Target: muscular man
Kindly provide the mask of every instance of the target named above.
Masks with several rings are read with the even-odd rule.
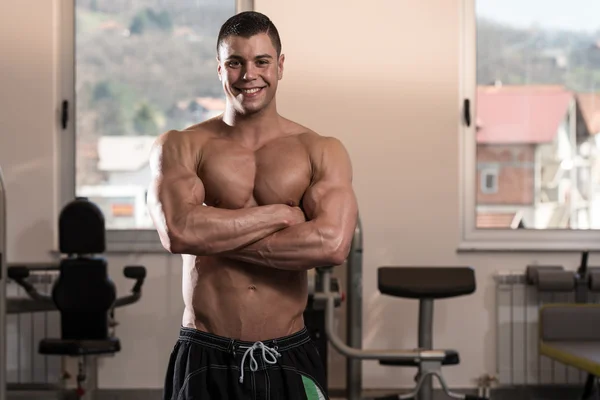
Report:
[[[185,307],[182,326],[168,366],[164,400],[209,399],[325,399],[324,367],[304,325],[303,312],[307,303],[307,270],[315,267],[342,264],[347,257],[357,219],[357,207],[352,185],[351,164],[346,150],[338,140],[320,135],[279,115],[276,106],[277,84],[282,78],[284,61],[277,29],[264,14],[245,11],[230,18],[221,28],[217,43],[218,75],[226,96],[226,109],[223,114],[182,131],[169,131],[158,139],[152,151],[151,160],[153,179],[148,197],[148,206],[164,247],[170,252],[183,256],[183,296]]]

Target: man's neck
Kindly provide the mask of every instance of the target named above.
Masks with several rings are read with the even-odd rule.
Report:
[[[237,139],[241,142],[251,147],[260,146],[265,142],[273,138],[281,133],[280,127],[280,117],[275,107],[268,107],[256,113],[247,115],[238,113],[233,107],[228,105],[223,115],[223,121],[232,128],[231,133],[231,137]]]

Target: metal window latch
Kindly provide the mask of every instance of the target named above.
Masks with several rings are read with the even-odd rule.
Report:
[[[61,117],[61,121],[62,129],[66,129],[68,124],[68,117],[69,119],[68,112],[68,106],[69,104],[67,100],[63,100],[62,104]]]
[[[471,123],[470,101],[469,99],[464,99],[463,108],[464,117],[467,127],[470,127]]]

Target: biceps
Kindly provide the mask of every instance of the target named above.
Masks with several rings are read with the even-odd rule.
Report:
[[[356,223],[357,206],[355,196],[351,184],[341,185],[332,185],[322,182],[314,185],[307,191],[303,201],[304,210],[307,216],[311,220],[315,220],[327,225],[338,227],[343,227],[349,224],[351,225]],[[355,229],[353,225],[351,229]]]
[[[152,212],[155,216],[159,216],[167,222],[175,222],[182,216],[186,214],[190,207],[202,205],[204,201],[205,193],[204,186],[201,180],[193,173],[185,171],[171,171],[168,173],[155,177],[149,189],[148,196],[148,204]]]

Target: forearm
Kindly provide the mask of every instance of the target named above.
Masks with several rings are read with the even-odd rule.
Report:
[[[289,219],[290,214],[285,205],[268,205],[234,210],[203,206],[193,206],[180,215],[167,222],[171,252],[180,254],[203,255],[210,255],[234,250],[251,244],[290,225]]]
[[[272,268],[288,270],[305,270],[321,266],[336,265],[342,264],[347,256],[347,247],[332,228],[326,228],[314,221],[309,221],[279,231],[243,248],[221,254],[221,256],[232,259]]]

